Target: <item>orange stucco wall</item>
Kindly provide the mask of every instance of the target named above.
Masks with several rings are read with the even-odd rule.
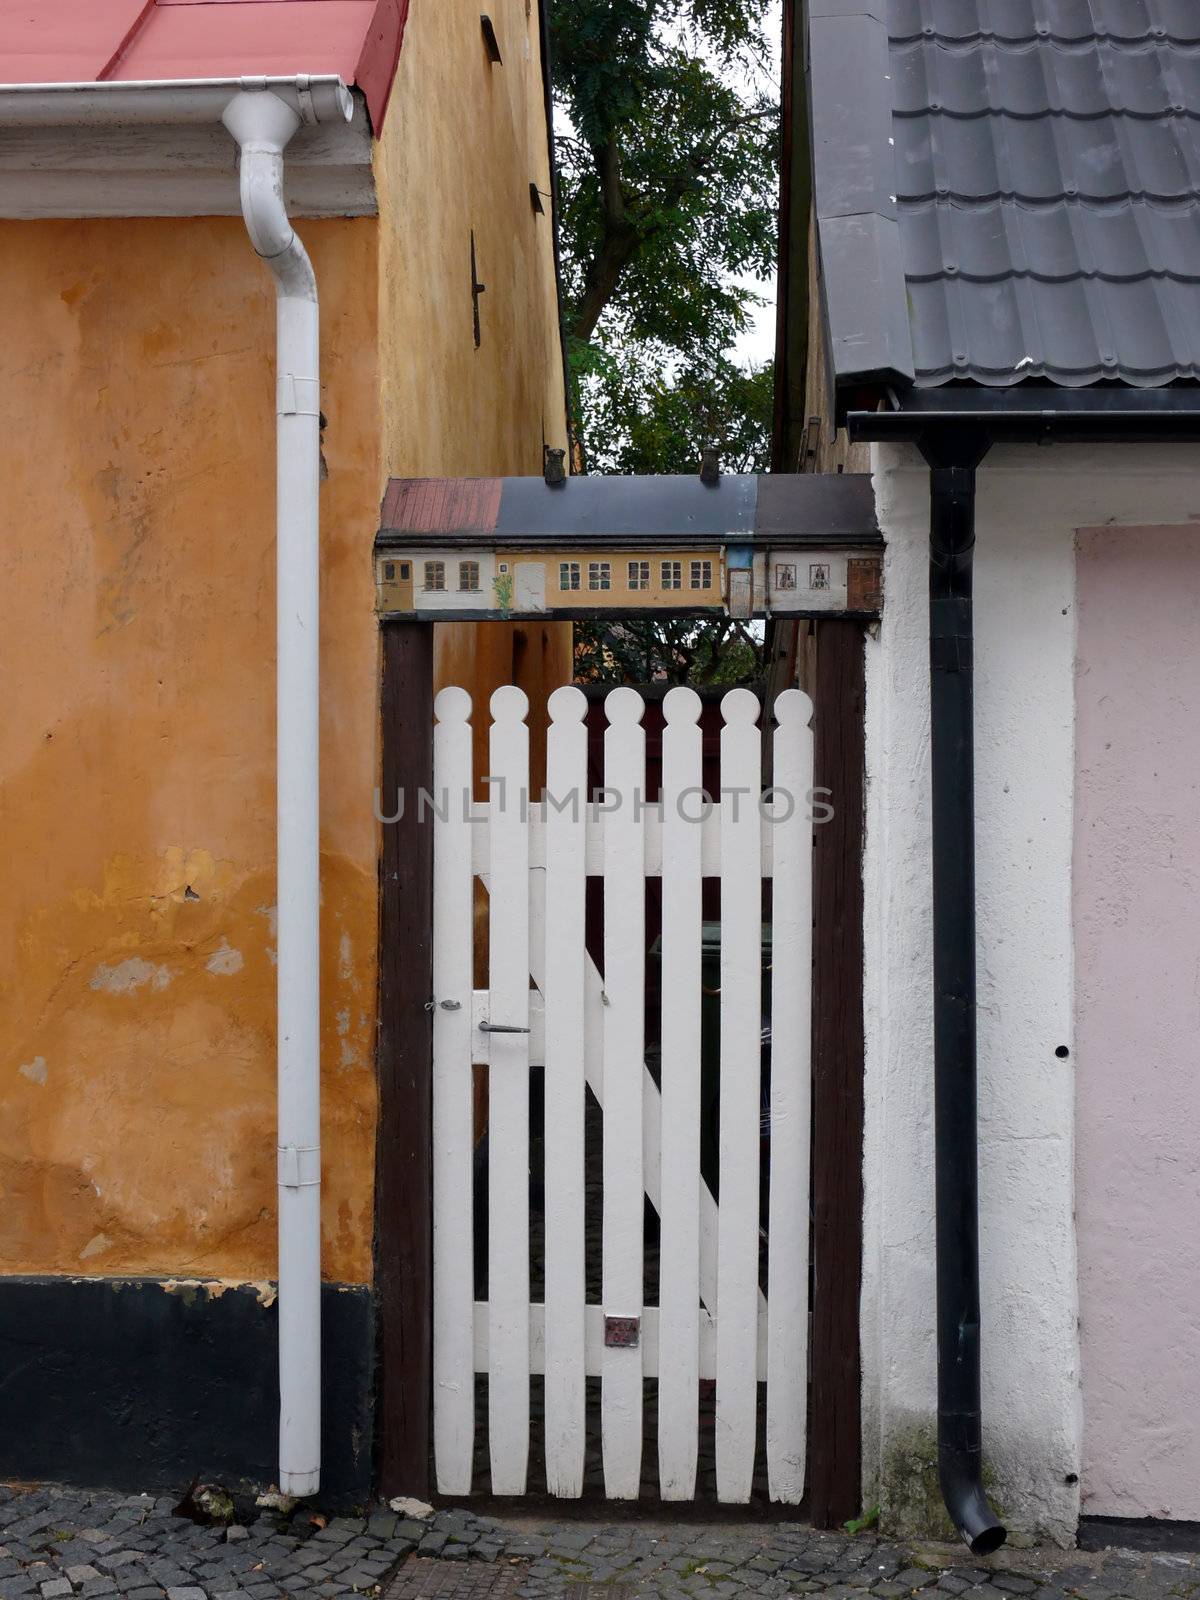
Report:
[[[0,1257],[7,1271],[145,1272],[262,1278],[274,1272],[273,1040],[274,688],[273,289],[237,221],[4,223],[0,228],[0,296],[15,309],[0,357],[0,474],[7,491],[0,569],[7,603],[0,653],[8,709],[0,723],[0,831],[7,861],[0,915]],[[331,1276],[362,1280],[370,1271],[376,841],[368,793],[374,752],[376,656],[369,565],[365,558],[380,475],[374,296],[376,223],[365,220],[304,226],[322,289],[328,479],[322,487],[323,847],[325,953],[323,1007],[326,1267]]]
[[[274,321],[272,285],[235,219],[0,222],[0,302],[9,309],[0,354],[0,481],[5,485],[0,581],[7,605],[0,635],[0,824],[6,879],[0,899],[0,1271],[264,1279],[274,1276]],[[508,49],[504,70],[487,64],[476,24],[453,29],[441,0],[415,0],[385,140],[376,152],[380,218],[299,223],[321,286],[325,481],[322,486],[323,1266],[327,1278],[360,1283],[371,1278],[375,1089],[378,648],[370,548],[386,475],[537,472],[543,440],[565,442],[548,220],[530,212],[528,182],[548,186],[535,31],[523,0],[500,0],[490,9]],[[497,625],[483,633],[447,629],[439,648],[441,677],[475,685],[478,699],[513,674],[533,691],[569,675],[569,635]],[[470,323],[469,231],[474,226],[485,281],[483,343],[475,350]]]

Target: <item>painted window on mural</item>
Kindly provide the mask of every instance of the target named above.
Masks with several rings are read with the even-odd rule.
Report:
[[[589,563],[588,589],[592,591],[610,591],[612,586],[611,569],[611,563],[607,561],[594,561]]]
[[[424,571],[424,586],[427,591],[445,591],[445,563],[441,561],[426,561]]]
[[[561,562],[559,568],[559,585],[561,591],[578,591],[581,586],[581,566],[579,562]]]
[[[661,585],[664,590],[677,590],[682,588],[682,562],[677,560],[670,560],[661,562]]]

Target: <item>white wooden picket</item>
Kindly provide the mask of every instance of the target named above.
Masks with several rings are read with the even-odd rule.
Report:
[[[615,689],[606,699],[605,782],[613,807],[607,815],[603,883],[604,900],[602,1281],[605,1316],[640,1323],[643,1309],[643,1122],[645,921],[644,836],[640,808],[645,798],[645,736],[640,724],[645,705],[634,689]],[[606,1340],[602,1370],[602,1423],[604,1480],[608,1498],[636,1499],[641,1482],[643,1379],[641,1344],[626,1346]]]
[[[435,1460],[439,1492],[456,1495],[471,1492],[475,1425],[473,1322],[474,1287],[472,1221],[473,1114],[472,1087],[474,1018],[472,1005],[464,1000],[473,982],[473,877],[470,860],[471,700],[465,689],[444,688],[435,701],[434,871],[437,897],[433,943],[434,996],[445,998],[433,1010],[433,1281],[434,1303],[433,1374],[437,1403],[434,1410]]]
[[[664,699],[662,822],[662,991],[671,1001],[663,1006],[661,1025],[661,1226],[659,1334],[672,1357],[658,1377],[658,1443],[660,1491],[664,1500],[691,1500],[695,1492],[698,1447],[697,1406],[699,1375],[700,1237],[700,1103],[702,882],[700,831],[686,805],[702,791],[702,737],[698,722],[702,703],[693,689],[672,689]]]
[[[532,967],[544,970],[545,1022],[542,1062],[551,1064],[545,1075],[545,1213],[552,1221],[545,1234],[545,1454],[548,1491],[563,1498],[582,1494],[585,1451],[585,1255],[584,1251],[585,1159],[585,912],[584,807],[587,771],[586,699],[579,689],[564,686],[550,695],[547,749],[547,791],[564,802],[559,808],[547,803],[542,956]]]
[[[489,833],[491,841],[489,936],[491,1016],[488,1115],[489,1452],[494,1493],[520,1495],[525,1492],[528,1455],[530,1379],[529,1336],[529,1033],[529,879],[527,698],[519,688],[504,685],[491,698]]]
[[[462,1496],[473,1487],[476,1373],[488,1375],[487,1437],[493,1493],[521,1495],[528,1485],[531,1375],[544,1374],[544,1468],[548,1492],[566,1498],[584,1492],[587,1379],[600,1379],[601,1451],[606,1495],[629,1500],[641,1492],[646,1378],[657,1378],[658,1489],[664,1500],[696,1497],[701,1383],[716,1378],[716,1489],[722,1502],[747,1502],[753,1491],[763,1383],[767,1485],[772,1499],[794,1505],[804,1493],[808,1295],[812,785],[811,702],[794,690],[776,700],[773,739],[774,792],[762,796],[760,704],[747,690],[724,696],[720,801],[703,798],[699,696],[680,688],[666,696],[661,801],[646,806],[644,704],[632,689],[607,696],[603,804],[588,803],[586,697],[569,687],[550,696],[546,800],[529,803],[527,698],[509,687],[491,697],[489,801],[471,802],[470,699],[459,689],[438,696],[435,736],[434,1053],[434,1441],[439,1492]],[[700,1174],[702,881],[721,881],[719,1204]],[[603,1110],[601,1305],[588,1305],[585,1272],[585,1084]],[[545,1067],[544,1297],[530,1300],[529,1070]],[[471,1195],[475,1121],[471,1071],[487,1067],[488,1299],[475,1303]],[[662,877],[661,1092],[644,1057],[646,878]],[[772,1026],[766,1296],[760,1290],[764,881],[772,881],[770,984]],[[659,1306],[644,1306],[644,1198],[660,1212]],[[600,879],[604,915],[603,977],[584,945],[587,878]],[[474,991],[474,881],[488,892],[488,988]]]
[[[804,1495],[807,1410],[808,1290],[811,1094],[810,1052],[811,987],[796,977],[812,969],[812,840],[806,800],[813,783],[812,701],[799,690],[788,690],[777,697],[771,806],[773,840],[771,988],[772,1053],[771,1057],[766,1442],[769,1492],[773,1500],[796,1505]]]
[[[756,1367],[759,1211],[760,1075],[762,1010],[761,740],[757,724],[760,704],[748,689],[732,689],[724,698],[721,743],[722,796],[721,837],[720,1058],[721,1062],[716,1433],[716,1467],[719,1500],[740,1503],[751,1498],[756,1437],[757,1399]]]

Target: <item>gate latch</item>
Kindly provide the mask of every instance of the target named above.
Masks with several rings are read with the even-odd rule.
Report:
[[[640,1341],[640,1318],[636,1316],[610,1316],[606,1315],[604,1319],[604,1343],[606,1348],[638,1348]]]
[[[495,1024],[484,1021],[478,1024],[479,1031],[487,1033],[506,1034],[531,1034],[530,1027],[511,1025]]]

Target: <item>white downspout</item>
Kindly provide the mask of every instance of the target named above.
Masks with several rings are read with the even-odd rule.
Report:
[[[279,1484],[285,1495],[309,1496],[319,1489],[321,1453],[319,919],[319,569],[318,500],[320,447],[319,334],[317,285],[307,254],[289,222],[283,197],[283,151],[302,120],[294,109],[270,90],[238,92],[225,109],[221,119],[240,147],[240,190],[243,215],[253,246],[274,275],[277,311],[277,581],[278,1232],[280,1433]]]

